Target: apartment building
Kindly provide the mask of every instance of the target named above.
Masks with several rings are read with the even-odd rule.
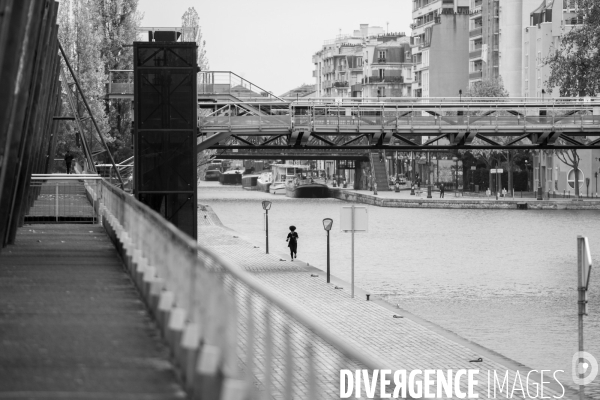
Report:
[[[469,78],[469,8],[470,0],[413,0],[413,19],[411,39],[411,50],[414,64],[413,71],[414,80],[412,86],[412,97],[459,97],[459,89],[464,91],[468,88]]]
[[[501,77],[505,88],[512,97],[522,97],[522,36],[523,28],[529,25],[529,13],[539,5],[539,0],[471,0],[472,15],[470,19],[469,44],[469,84],[473,85],[484,79],[495,79]]]
[[[326,41],[321,50],[313,55],[313,62],[316,68],[313,72],[316,82],[316,93],[318,97],[401,97],[410,95],[411,72],[412,62],[410,55],[409,39],[402,33],[385,33],[383,28],[375,26],[370,28],[368,24],[361,24],[359,29],[348,35],[338,35],[335,39]]]
[[[540,5],[538,0],[538,6],[529,13],[530,22],[523,32],[522,87],[523,96],[541,98],[545,96],[560,97],[559,88],[547,88],[546,83],[551,72],[549,66],[544,64],[544,60],[551,54],[552,49],[559,49],[561,36],[581,22],[578,18],[575,7],[577,3],[573,0],[542,0]]]

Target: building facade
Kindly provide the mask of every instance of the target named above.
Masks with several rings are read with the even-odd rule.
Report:
[[[470,20],[469,45],[469,85],[471,86],[484,79],[495,79],[502,78],[505,88],[511,97],[522,97],[522,59],[523,55],[522,38],[523,28],[529,25],[529,13],[538,6],[539,0],[472,0],[471,7],[472,12]]]
[[[413,19],[411,39],[411,51],[414,65],[413,70],[414,78],[411,91],[413,97],[459,97],[459,91],[468,89],[469,25],[469,8],[470,0],[413,0]]]
[[[410,57],[409,39],[402,33],[385,33],[381,27],[371,27],[367,24],[361,24],[360,29],[355,31],[350,35],[340,35],[335,39],[326,41],[321,50],[313,55],[313,62],[315,66],[313,73],[316,81],[316,97],[401,97],[410,95],[410,89],[412,61]]]
[[[545,87],[550,74],[550,67],[543,62],[554,49],[559,49],[561,36],[580,23],[575,8],[575,2],[566,0],[542,0],[538,6],[529,13],[530,19],[528,26],[523,31],[522,89],[524,97],[534,97],[541,98],[547,96],[560,97],[560,89]]]

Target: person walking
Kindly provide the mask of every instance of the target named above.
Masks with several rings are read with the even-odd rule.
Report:
[[[292,226],[289,227],[290,231],[288,234],[286,241],[288,242],[288,246],[290,249],[291,261],[293,261],[295,256],[297,259],[297,241],[299,237],[296,231],[296,227],[292,225]]]
[[[440,198],[444,198],[445,192],[445,188],[443,182],[440,186]]]
[[[72,161],[74,157],[71,153],[70,150],[66,150],[68,151],[65,153],[64,159],[66,167],[67,174],[69,174],[71,173],[71,169]]]

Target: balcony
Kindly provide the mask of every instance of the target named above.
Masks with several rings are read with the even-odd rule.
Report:
[[[482,34],[482,27],[480,26],[475,28],[471,30],[470,29],[469,36],[471,38],[483,35]]]
[[[366,78],[363,78],[362,81],[363,84],[383,83],[388,84],[397,84],[404,83],[404,78],[401,76],[392,76],[382,77],[376,76],[372,76],[368,78],[368,83]]]
[[[349,85],[347,81],[338,81],[333,83],[333,86],[337,88],[345,88],[349,87]]]
[[[363,85],[361,84],[353,84],[355,85],[351,85],[351,92],[361,92],[362,90]]]
[[[478,49],[474,50],[470,52],[469,53],[469,59],[474,59],[481,58],[482,54],[482,52],[481,47]]]
[[[323,81],[322,87],[324,88],[322,89],[327,89],[332,87],[332,81],[326,80],[327,81]]]
[[[382,64],[386,63],[386,58],[378,58],[377,62],[380,64]]]
[[[482,70],[478,70],[478,71],[471,72],[469,75],[469,80],[478,79],[482,78]]]

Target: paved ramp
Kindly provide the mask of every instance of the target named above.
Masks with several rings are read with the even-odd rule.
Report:
[[[6,247],[0,255],[0,399],[76,399],[113,400],[180,399],[184,397],[169,359],[168,351],[129,278],[122,269],[122,265],[115,249],[102,228],[96,225],[29,225],[19,230],[15,246]]]

